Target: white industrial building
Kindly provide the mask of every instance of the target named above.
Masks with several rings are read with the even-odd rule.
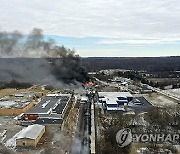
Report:
[[[98,93],[99,97],[99,103],[107,109],[107,111],[120,110],[124,110],[124,106],[127,105],[128,105],[129,102],[133,100],[133,96],[128,92],[100,92]]]

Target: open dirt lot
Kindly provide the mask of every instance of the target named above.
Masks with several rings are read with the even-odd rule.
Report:
[[[16,122],[13,118],[15,117],[11,116],[0,116],[0,135],[1,133],[0,137],[1,143],[5,143],[7,140],[8,139],[10,138],[15,134],[20,131],[23,127],[18,125],[16,125]]]
[[[15,134],[19,132],[22,128],[25,128],[22,126],[16,125],[14,119],[13,121],[13,117],[3,117],[1,116],[0,118],[1,122],[0,129],[0,133],[3,133],[6,128],[7,131],[4,136],[0,138],[2,140],[3,138],[3,141],[0,145],[0,153],[25,154],[52,154],[56,153],[60,154],[64,154],[67,149],[69,148],[69,144],[66,143],[68,143],[70,139],[65,135],[61,132],[61,130],[60,125],[47,125],[46,127],[46,131],[45,133],[39,142],[36,148],[24,148],[8,147],[7,144],[7,140],[12,139]],[[3,120],[3,124],[2,122]],[[5,139],[4,137],[5,135]]]

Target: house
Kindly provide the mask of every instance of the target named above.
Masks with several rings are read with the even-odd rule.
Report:
[[[32,125],[30,125],[24,129],[20,132],[16,139],[16,146],[25,147],[36,147],[39,141],[45,132],[45,126],[36,124]]]

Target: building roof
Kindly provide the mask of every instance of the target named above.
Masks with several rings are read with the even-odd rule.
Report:
[[[16,97],[24,97],[24,94],[20,93],[17,93],[13,95]]]
[[[56,106],[53,110],[53,113],[60,114],[62,114],[64,109],[66,105],[66,103],[64,102],[62,102]]]
[[[84,102],[88,101],[88,97],[86,96],[82,96],[81,99],[81,101],[86,101]]]
[[[51,97],[62,96],[66,96],[70,97],[72,95],[70,94],[64,94],[60,93],[56,93],[54,94],[48,94],[46,95]]]
[[[121,96],[126,97],[134,97],[130,94],[132,93],[126,92],[98,92],[99,96],[108,96],[106,97],[110,96],[119,97]]]
[[[59,124],[57,125],[62,124],[63,120],[62,119],[58,119],[44,118],[38,118],[35,122],[35,123],[42,124],[54,124],[52,125],[57,124]]]
[[[122,101],[117,98],[120,97],[125,97],[123,98],[130,97],[134,97],[128,92],[98,92],[98,93],[101,98],[101,100],[106,101],[107,106],[109,104],[117,104],[117,100],[118,102]],[[125,102],[125,100],[121,100],[124,102]]]
[[[61,114],[63,112],[64,108],[69,100],[71,96],[70,94],[61,94],[57,95],[48,95],[43,98],[37,105],[26,112],[26,113],[39,114],[49,114],[51,112],[58,114]]]
[[[42,114],[37,118],[44,118],[57,119],[62,119],[62,117],[58,114]]]
[[[36,124],[32,125],[30,125],[26,128],[22,130],[19,134],[16,139],[25,139],[23,138],[30,139],[36,139],[44,128],[45,128],[45,126]]]

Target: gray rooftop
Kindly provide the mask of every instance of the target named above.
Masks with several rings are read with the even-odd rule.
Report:
[[[58,114],[42,114],[37,118],[44,118],[57,119],[62,119],[62,117]]]
[[[65,106],[69,100],[71,96],[72,95],[66,94],[68,95],[63,94],[61,95],[56,95],[58,96],[52,95],[48,95],[43,98],[37,105],[26,112],[26,113],[39,114],[50,114],[53,110],[53,113],[61,114]]]
[[[25,138],[32,139],[36,139],[44,128],[45,128],[45,126],[36,124],[32,125],[30,125],[26,128],[22,130],[19,134],[16,139],[21,139]]]

